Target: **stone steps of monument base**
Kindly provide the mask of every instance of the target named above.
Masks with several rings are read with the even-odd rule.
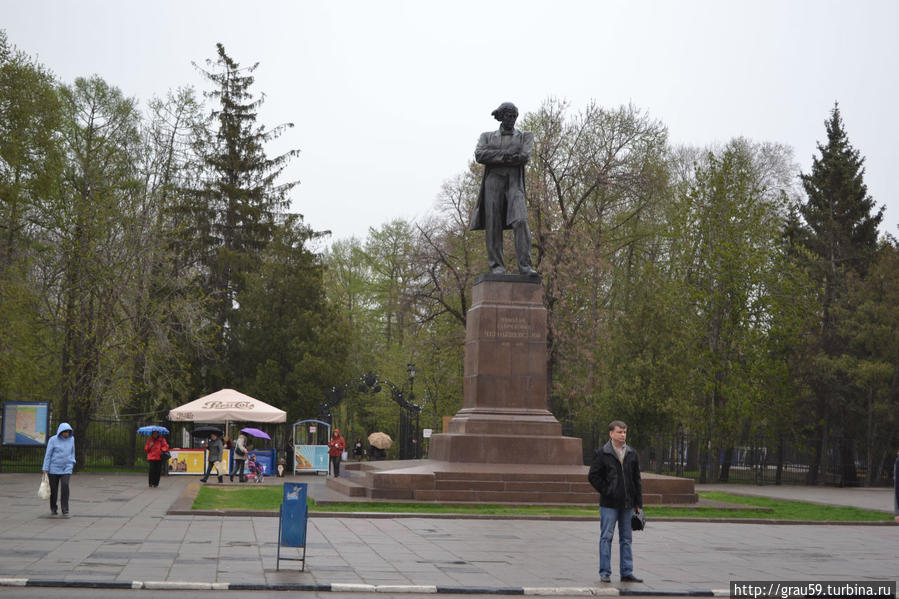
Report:
[[[451,502],[476,502],[546,504],[573,504],[594,505],[598,504],[598,497],[592,489],[588,492],[561,491],[528,491],[498,490],[487,487],[476,489],[435,489],[431,490],[393,489],[382,489],[372,488],[348,478],[332,478],[327,479],[327,487],[349,497],[388,500]],[[698,501],[695,493],[643,493],[644,505],[683,505],[694,504]]]
[[[382,489],[370,488],[366,490],[368,498],[386,500],[410,500],[426,502],[461,503],[475,502],[480,503],[562,504],[591,505],[598,505],[598,495],[594,492],[587,493],[561,492],[494,491],[478,490],[440,490]],[[643,498],[644,505],[687,505],[696,503],[698,497],[694,494],[670,494],[644,493]]]
[[[514,491],[466,490],[418,490],[414,491],[413,499],[420,501],[457,502],[505,503],[544,504],[580,504],[589,505],[596,504],[598,498],[595,492],[588,493],[562,492]]]
[[[350,497],[367,497],[367,488],[364,484],[360,484],[349,478],[340,477],[336,478],[329,476],[326,482],[328,488],[341,493]]]
[[[474,481],[513,481],[517,482],[528,481],[545,481],[560,482],[581,483],[589,486],[586,467],[582,473],[558,473],[536,472],[469,472],[463,471],[451,472],[443,471],[434,473],[437,481],[451,481],[455,480]]]
[[[487,491],[514,491],[554,493],[580,493],[595,494],[594,488],[586,482],[552,481],[486,480],[454,479],[448,480],[438,477],[435,483],[435,490],[445,490],[449,491],[460,490]]]
[[[644,493],[643,496],[645,505],[654,505],[663,504],[667,505],[696,504],[698,501],[698,495],[694,493],[679,493],[653,494]],[[659,498],[657,500],[649,501],[646,499],[649,497]]]

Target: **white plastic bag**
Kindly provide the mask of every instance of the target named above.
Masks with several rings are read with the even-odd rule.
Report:
[[[342,453],[341,457],[342,461],[347,461],[348,459],[348,453],[345,449]]]
[[[49,479],[47,473],[43,473],[41,483],[39,487],[38,493],[38,497],[43,500],[47,500],[50,498],[51,494]]]

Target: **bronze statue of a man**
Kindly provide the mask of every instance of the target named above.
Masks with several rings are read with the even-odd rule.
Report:
[[[505,102],[491,113],[501,124],[498,130],[481,133],[475,152],[476,161],[486,166],[476,207],[471,219],[470,230],[485,230],[488,265],[491,273],[502,274],[506,273],[503,252],[503,229],[513,229],[519,274],[536,277],[538,273],[532,267],[530,255],[530,234],[527,222],[527,212],[525,194],[525,167],[533,147],[533,133],[514,129],[519,112],[513,103]]]

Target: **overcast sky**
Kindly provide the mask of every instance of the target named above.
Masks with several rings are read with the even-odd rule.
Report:
[[[216,41],[240,64],[258,63],[255,90],[267,94],[259,120],[269,127],[288,121],[297,125],[268,149],[271,155],[292,147],[302,150],[287,175],[302,182],[293,192],[293,206],[315,230],[333,230],[333,239],[366,236],[368,228],[398,218],[424,218],[432,209],[442,183],[465,169],[480,133],[498,126],[489,113],[502,101],[516,102],[521,112],[534,111],[550,96],[569,100],[575,110],[592,100],[609,108],[630,102],[667,125],[672,144],[707,145],[740,136],[791,145],[800,168],[807,173],[834,101],[838,100],[850,140],[866,159],[866,184],[877,205],[887,205],[882,231],[898,235],[899,213],[899,1],[605,1],[529,0],[505,1],[244,1],[0,0],[0,25],[17,48],[36,56],[64,82],[95,74],[142,102],[185,84],[210,89],[190,63],[214,57]]]

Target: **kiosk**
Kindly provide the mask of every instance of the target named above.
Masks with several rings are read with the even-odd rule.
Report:
[[[324,421],[312,419],[298,421],[293,424],[294,454],[294,473],[316,473],[323,472],[327,475],[329,471],[328,440],[330,436],[331,425]]]

